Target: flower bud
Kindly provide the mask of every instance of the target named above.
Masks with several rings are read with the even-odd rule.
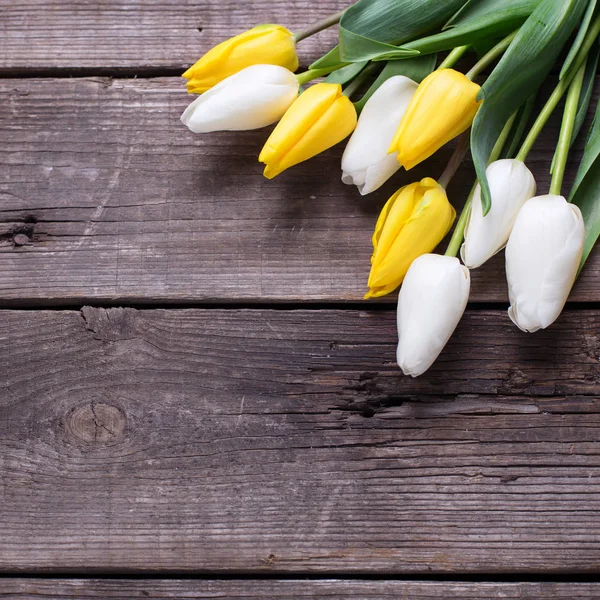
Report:
[[[441,241],[448,232],[457,214],[449,202],[444,188],[431,178],[426,178],[419,182],[403,187],[388,200],[379,217],[372,240],[374,251],[371,261],[372,265],[368,281],[369,291],[364,298],[378,297],[388,294],[399,286],[413,261],[421,255],[432,251]]]
[[[202,93],[208,90],[226,78],[251,65],[264,64],[278,65],[287,69],[292,72],[297,70],[299,64],[296,52],[294,36],[289,30],[278,25],[269,24],[257,26],[243,33],[229,39],[219,44],[210,50],[182,75],[188,80],[186,86],[189,93]]]
[[[583,251],[585,230],[583,218],[579,207],[568,203],[563,196],[548,195],[533,198],[525,203],[518,215],[506,248],[506,270],[509,289],[510,305],[508,313],[512,321],[523,331],[532,332],[546,328],[558,318],[565,304],[576,277]]]
[[[290,167],[307,160],[335,145],[353,132],[357,122],[356,110],[348,97],[342,94],[341,84],[321,83],[313,86],[299,96],[282,118],[266,142],[259,156],[259,161],[266,164],[264,176],[271,179]]]
[[[484,217],[481,196],[481,187],[477,184],[465,233],[465,241],[461,250],[461,258],[466,266],[471,269],[479,267],[506,245],[520,209],[526,201],[536,195],[536,183],[534,177],[524,163],[510,158],[494,162],[488,166],[486,173],[490,187],[492,202],[490,211]]]
[[[246,68],[222,81],[207,92],[198,97],[183,113],[181,120],[193,133],[204,133],[216,131],[228,131],[257,129],[277,122],[297,97],[299,85],[295,75],[285,68],[272,65],[255,65]]]
[[[397,361],[404,374],[416,377],[428,370],[435,361],[447,343],[458,324],[466,308],[470,289],[470,274],[468,269],[461,264],[457,258],[432,254],[425,254],[416,259],[409,268],[399,294],[397,320],[399,341],[397,351]]]
[[[463,74],[452,69],[441,69],[433,72],[421,82],[390,145],[389,152],[398,151],[397,158],[400,165],[409,170],[432,155],[445,144],[465,131],[470,127],[480,104],[476,99],[481,87],[471,81]]]
[[[361,195],[366,195],[376,190],[400,168],[396,153],[388,154],[388,149],[395,133],[418,86],[415,82],[405,76],[394,76],[383,83],[367,101],[360,115],[357,126],[346,147],[342,160],[342,181],[347,184],[353,184],[357,186]]]

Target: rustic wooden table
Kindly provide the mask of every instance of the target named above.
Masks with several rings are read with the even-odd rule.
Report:
[[[180,124],[179,115],[190,101],[178,74],[214,43],[259,22],[280,22],[295,30],[347,4],[341,0],[282,0],[243,2],[228,0],[2,0],[0,18],[0,598],[443,598],[600,598],[600,528],[600,252],[593,255],[562,318],[553,328],[530,337],[509,323],[502,256],[474,275],[472,305],[436,367],[417,381],[401,376],[395,364],[395,299],[363,303],[373,223],[383,202],[397,186],[423,175],[438,176],[448,153],[365,199],[339,181],[339,147],[268,182],[256,160],[266,132],[195,136]],[[557,126],[555,119],[529,161],[544,192]],[[300,44],[304,65],[331,45],[331,31]],[[472,168],[466,164],[450,191],[460,205],[473,179]]]

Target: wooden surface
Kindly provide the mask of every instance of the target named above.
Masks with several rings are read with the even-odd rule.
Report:
[[[152,600],[175,598],[234,600],[292,600],[308,598],[325,598],[333,600],[367,600],[417,598],[421,600],[492,600],[501,599],[572,600],[576,598],[597,599],[600,594],[600,584],[580,583],[465,583],[457,582],[447,583],[420,581],[409,582],[391,581],[353,581],[334,579],[318,581],[294,580],[283,581],[229,580],[190,581],[180,580],[163,581],[159,580],[74,580],[68,581],[53,579],[36,581],[17,579],[3,580],[0,598],[48,600],[64,599],[97,598],[109,600],[129,600],[133,598],[148,598]]]
[[[87,568],[103,572],[179,570],[198,572],[334,572],[409,573],[549,571],[595,572],[600,561],[599,519],[600,477],[597,443],[600,433],[598,311],[568,312],[559,326],[538,336],[514,336],[506,318],[493,311],[468,312],[442,360],[423,379],[402,378],[394,364],[394,312],[316,311],[152,310],[85,308],[81,311],[3,311],[0,330],[7,341],[0,359],[4,372],[2,463],[2,543],[0,561],[3,570],[80,572]]]
[[[222,133],[202,136],[192,134],[178,120],[189,99],[180,79],[115,80],[85,77],[80,79],[0,80],[0,229],[0,302],[40,304],[107,301],[170,302],[360,301],[366,292],[372,233],[379,209],[397,187],[428,175],[441,175],[448,151],[413,172],[400,174],[382,190],[365,198],[339,181],[341,146],[269,181],[263,178],[257,159],[266,132]],[[503,254],[473,273],[472,302],[507,302]],[[554,120],[541,147],[528,163],[537,176],[540,192],[546,192],[549,182],[548,169],[558,125]],[[572,296],[572,301],[597,301],[600,253],[594,252]],[[461,207],[475,177],[471,166],[465,164],[449,191],[456,205]],[[568,190],[576,171],[571,164],[565,185]],[[18,234],[25,234],[24,243],[14,243]]]
[[[365,199],[339,181],[340,146],[268,183],[256,159],[268,131],[195,136],[178,119],[190,99],[178,74],[212,45],[257,23],[275,21],[296,29],[346,5],[338,0],[275,2],[116,0],[4,0],[0,7],[0,598],[450,598],[598,598],[600,571],[600,253],[594,252],[559,323],[533,336],[518,332],[507,318],[502,254],[473,274],[471,306],[436,366],[419,380],[403,377],[396,367],[394,298],[363,303],[373,225],[381,205],[399,185],[442,172],[449,150]],[[554,117],[528,161],[544,193],[559,123]],[[303,65],[330,48],[335,37],[331,30],[299,46]],[[474,178],[467,162],[448,191],[459,208]],[[571,184],[583,142],[577,141],[565,182]]]

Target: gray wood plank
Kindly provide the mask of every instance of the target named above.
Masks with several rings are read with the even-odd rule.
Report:
[[[305,598],[325,598],[333,600],[376,600],[380,599],[429,600],[471,599],[477,600],[515,599],[542,600],[585,598],[597,598],[600,594],[600,584],[590,583],[479,583],[412,581],[360,581],[333,579],[311,581],[303,580],[226,580],[202,580],[198,581],[180,580],[113,580],[107,579],[77,580],[3,579],[0,598],[47,600],[91,598],[114,599],[148,598],[154,600],[178,598],[233,600],[242,598],[246,600],[283,600]]]
[[[529,337],[514,330],[503,313],[489,311],[469,311],[437,365],[419,380],[402,377],[394,364],[394,312],[243,310],[137,310],[88,308],[78,311],[1,311],[0,323],[0,570],[60,573],[162,571],[276,573],[442,573],[597,572],[600,564],[600,395],[599,340],[600,311],[568,311],[553,329]]]
[[[181,125],[179,115],[190,100],[179,79],[119,80],[75,79],[0,80],[0,300],[21,302],[162,301],[360,301],[365,293],[371,251],[370,240],[379,208],[396,188],[426,175],[439,176],[450,153],[446,150],[414,172],[401,173],[381,191],[366,198],[339,181],[340,146],[267,182],[256,159],[267,134],[263,131],[196,136]],[[472,300],[506,302],[507,296],[502,254],[473,274]],[[557,124],[553,120],[529,162],[545,193]],[[599,301],[600,253],[593,254],[572,296],[575,301]],[[454,202],[460,207],[475,177],[469,164],[465,164],[449,191]],[[572,164],[565,183],[567,190],[575,175]],[[582,156],[580,140],[573,159]]]
[[[308,0],[257,0],[250,2],[236,2],[232,0],[187,0],[183,2],[165,2],[161,0],[15,0],[3,0],[0,9],[0,73],[32,70],[125,69],[185,69],[212,46],[256,24],[278,22],[293,31],[299,31],[317,20],[348,6],[350,2],[339,0],[322,0],[315,2]],[[307,65],[334,45],[336,36],[335,28],[299,43],[298,50],[302,64]]]

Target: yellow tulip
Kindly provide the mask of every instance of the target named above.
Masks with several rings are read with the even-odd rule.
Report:
[[[389,153],[398,152],[398,161],[407,171],[435,153],[438,149],[470,127],[480,104],[476,99],[481,87],[470,80],[463,74],[451,69],[443,69],[431,73],[419,86],[403,118],[389,149]]]
[[[293,71],[297,70],[299,64],[296,52],[294,36],[290,31],[279,25],[268,24],[257,26],[243,33],[229,39],[219,44],[210,50],[182,75],[188,80],[186,86],[189,93],[203,93],[221,81],[249,66],[257,64],[269,64],[281,66]]]
[[[271,179],[290,167],[307,160],[333,146],[351,134],[357,124],[357,113],[350,99],[342,94],[342,89],[340,84],[321,83],[313,86],[299,96],[285,114],[268,139],[259,156],[259,161],[266,164],[264,177]]]
[[[456,216],[455,210],[449,202],[445,190],[433,178],[426,178],[418,182],[403,187],[391,197],[385,205],[377,222],[372,241],[374,250],[371,261],[372,265],[368,281],[369,291],[364,299],[383,296],[390,293],[401,284],[412,262],[421,255],[431,252],[442,240],[451,228]]]

